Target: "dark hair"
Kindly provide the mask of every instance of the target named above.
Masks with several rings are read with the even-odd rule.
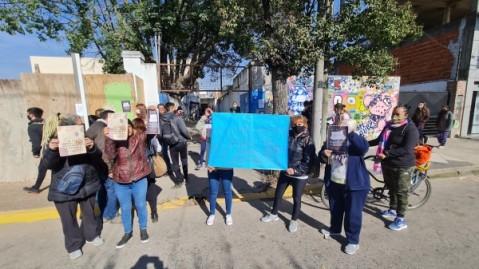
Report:
[[[104,110],[100,113],[99,117],[104,120],[106,120],[108,118],[108,114],[114,113],[114,111],[110,110]]]
[[[97,108],[99,109],[95,110],[95,116],[101,117],[101,113],[106,110],[102,108]]]
[[[35,107],[31,107],[27,109],[27,113],[30,113],[34,115],[36,119],[37,118],[41,118],[43,114],[43,110],[41,108]]]
[[[165,106],[163,103],[159,103],[157,106],[158,110],[160,106],[166,107]]]
[[[310,101],[307,100],[303,102],[303,106],[306,106],[310,104]]]
[[[181,106],[178,106],[177,110],[183,110]]]
[[[336,103],[334,106],[335,109],[340,109],[341,110],[345,107],[347,107],[341,103]]]
[[[95,115],[88,115],[88,119],[90,127],[97,119],[98,121],[99,117]]]
[[[174,103],[168,102],[165,104],[165,108],[169,113],[170,107],[174,107],[176,105]]]
[[[132,125],[135,130],[146,131],[146,127],[145,122],[141,119],[139,118],[135,118],[134,120],[133,118]]]

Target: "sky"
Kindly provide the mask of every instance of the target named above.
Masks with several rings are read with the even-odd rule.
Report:
[[[67,45],[65,42],[59,42],[52,40],[44,42],[40,42],[38,38],[34,35],[19,35],[19,34],[12,36],[2,32],[0,32],[0,79],[19,79],[21,73],[32,73],[29,56],[62,56],[66,57],[68,56],[65,52]]]
[[[28,35],[23,35],[17,34],[12,36],[0,31],[0,79],[19,79],[21,73],[32,73],[29,56],[46,56],[69,57],[65,52],[68,48],[66,41],[58,42],[54,40],[49,40],[45,42],[40,42],[36,35],[26,34]],[[336,12],[338,0],[335,0],[335,10]]]

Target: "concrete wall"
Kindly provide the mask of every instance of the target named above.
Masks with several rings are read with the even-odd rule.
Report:
[[[26,117],[26,110],[27,108],[20,80],[0,80],[0,123],[2,127],[0,130],[0,146],[2,150],[0,150],[0,168],[1,172],[0,177],[0,182],[11,181],[16,181],[31,180],[35,179],[37,172],[36,167],[38,167],[38,159],[34,159],[31,152],[31,144],[27,132],[27,127],[28,121]]]
[[[73,74],[73,65],[71,57],[52,57],[30,56],[30,61],[32,73],[53,74]],[[91,58],[81,58],[82,74],[103,74],[103,64],[99,62],[99,59]]]
[[[73,75],[61,74],[24,74],[20,75],[20,80],[0,80],[0,124],[4,127],[0,129],[0,172],[0,182],[34,180],[37,174],[38,160],[32,157],[31,146],[27,132],[28,121],[26,117],[26,108],[34,106],[41,107],[44,111],[44,118],[59,112],[64,113],[76,113],[75,104],[81,102],[79,93],[76,89]],[[133,106],[136,101],[136,96],[143,97],[142,80],[136,77],[136,87],[131,73],[122,75],[85,75],[84,79],[86,91],[87,109],[89,114],[93,114],[96,109],[108,105],[113,105],[117,111],[121,111],[121,100],[130,100]],[[47,175],[44,187],[50,181]]]
[[[138,100],[148,105],[152,104],[157,105],[159,102],[158,75],[157,70],[157,65],[154,63],[145,63],[144,58],[141,52],[135,51],[123,51],[122,54],[124,64],[124,68],[127,73],[131,73],[137,76],[143,80],[144,92],[144,100]]]

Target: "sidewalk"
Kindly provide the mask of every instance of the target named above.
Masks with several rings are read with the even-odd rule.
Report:
[[[25,186],[31,186],[33,182],[22,182],[0,183],[0,188],[3,198],[0,202],[0,223],[29,222],[46,219],[57,218],[58,216],[52,203],[47,201],[49,179],[47,175],[43,188],[46,188],[39,194],[28,194],[21,189]],[[431,179],[456,176],[460,179],[473,173],[478,174],[479,170],[479,140],[465,139],[449,139],[445,149],[438,149],[434,138],[430,138],[429,145],[434,146],[429,173]],[[171,209],[187,205],[196,205],[201,200],[207,198],[208,190],[207,169],[203,168],[197,171],[195,165],[199,155],[200,145],[191,141],[188,146],[189,156],[188,160],[190,184],[178,189],[170,189],[174,185],[168,176],[157,178],[157,184],[163,189],[158,198],[159,210]],[[255,170],[235,169],[233,183],[235,200],[247,201],[259,199],[270,198],[274,196],[274,188],[265,190],[261,180],[262,175]],[[322,179],[310,179],[305,192],[313,193],[318,191],[322,183]],[[370,149],[368,155],[374,155],[376,147]],[[367,161],[367,165],[372,167],[372,162]],[[287,190],[286,196],[291,195]]]

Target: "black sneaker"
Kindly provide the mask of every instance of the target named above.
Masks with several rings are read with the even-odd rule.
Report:
[[[149,241],[149,237],[146,229],[142,229],[141,231],[140,229],[140,238],[142,242],[143,243],[147,243]]]
[[[151,212],[151,218],[153,223],[159,222],[158,221],[158,215],[156,210],[155,210]]]
[[[176,184],[170,188],[174,189],[178,189],[181,188],[183,184],[181,183],[177,183],[179,184]]]
[[[29,193],[33,193],[38,194],[40,192],[39,189],[38,189],[33,186],[31,187],[24,187],[23,190]]]
[[[125,246],[126,244],[133,236],[132,232],[128,233],[125,233],[124,235],[117,245],[116,248],[119,249]]]

